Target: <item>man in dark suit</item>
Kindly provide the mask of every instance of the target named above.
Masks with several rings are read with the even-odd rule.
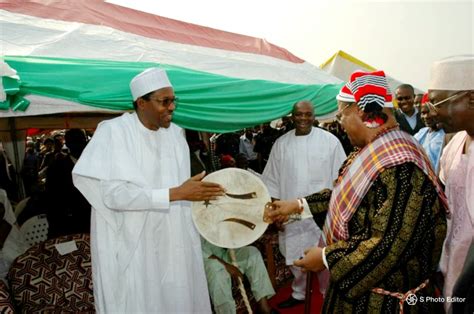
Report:
[[[421,128],[426,127],[421,119],[421,114],[418,109],[414,105],[414,100],[415,96],[414,89],[411,85],[407,84],[402,84],[397,88],[396,93],[396,97],[398,104],[399,109],[395,111],[395,115],[396,119],[400,126],[400,129],[412,135],[416,134]]]

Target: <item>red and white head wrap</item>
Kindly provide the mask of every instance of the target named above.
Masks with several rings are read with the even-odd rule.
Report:
[[[337,100],[340,101],[350,103],[355,103],[356,101],[350,87],[350,83],[346,83],[341,89],[339,93],[336,97]]]
[[[350,77],[349,87],[359,107],[365,112],[371,112],[380,111],[385,107],[392,107],[392,96],[385,75],[383,71],[368,72],[356,71]]]

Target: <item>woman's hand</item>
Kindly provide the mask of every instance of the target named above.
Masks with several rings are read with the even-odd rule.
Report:
[[[309,249],[305,250],[304,254],[306,255],[301,259],[294,261],[294,265],[302,268],[302,271],[309,271],[318,272],[326,268],[325,267],[323,260],[322,253],[323,248],[319,247],[316,246]]]
[[[283,200],[275,201],[271,203],[266,203],[265,207],[263,220],[268,223],[282,223],[287,221],[289,215],[299,212],[300,206],[298,200],[288,200],[287,201]]]

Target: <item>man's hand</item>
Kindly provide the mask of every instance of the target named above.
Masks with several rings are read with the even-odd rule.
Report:
[[[322,248],[316,246],[309,249],[305,250],[304,254],[305,254],[304,258],[294,261],[294,265],[302,268],[302,271],[309,271],[318,272],[324,269],[325,269],[322,256]]]
[[[215,183],[209,182],[205,182],[201,181],[205,175],[205,170],[203,172],[190,178],[181,185],[177,187],[170,189],[170,201],[174,201],[183,200],[192,201],[215,200],[219,196],[225,195],[225,189],[220,185]]]
[[[214,259],[218,260],[221,264],[223,264],[226,269],[226,271],[230,274],[232,278],[236,280],[240,277],[243,281],[243,275],[237,267],[231,264],[226,262],[223,260],[219,258],[214,255],[212,255],[208,258],[210,259]]]
[[[294,213],[298,213],[299,209],[299,204],[297,200],[292,200],[286,201],[278,200],[271,203],[267,203],[265,207],[263,220],[268,223],[282,223],[287,221],[289,215]]]

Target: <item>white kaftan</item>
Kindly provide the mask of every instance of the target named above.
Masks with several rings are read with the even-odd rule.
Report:
[[[445,184],[446,195],[448,199],[451,215],[447,222],[447,233],[440,260],[440,268],[444,276],[444,289],[443,293],[446,299],[453,296],[453,289],[462,271],[468,252],[470,246],[474,238],[474,142],[471,143],[467,154],[463,153],[464,148],[468,135],[464,130],[456,134],[444,148],[440,163],[441,167],[440,178]],[[446,313],[450,313],[451,302],[445,302]]]
[[[309,135],[295,136],[295,130],[291,130],[276,141],[272,148],[269,159],[263,173],[262,178],[268,189],[271,197],[285,200],[298,198],[307,196],[326,188],[333,188],[333,181],[337,178],[339,168],[347,157],[338,138],[323,129],[313,127]],[[287,265],[292,265],[293,261],[304,255],[304,250],[318,244],[321,233],[322,232],[311,217],[300,221],[285,225],[285,231],[280,233],[279,241],[281,253],[285,256]],[[293,287],[294,292],[293,297],[302,299],[305,285],[304,280],[299,280],[298,286],[299,294],[295,292],[295,283]],[[294,269],[292,269],[292,273],[296,276]]]
[[[92,205],[91,246],[95,304],[98,312],[111,313],[210,313],[211,311],[201,251],[200,240],[192,221],[190,202],[169,202],[169,188],[182,184],[190,175],[189,153],[182,129],[173,124],[168,129],[150,130],[143,126],[135,113],[126,113],[120,117],[101,123],[73,170],[73,180],[75,185]]]

